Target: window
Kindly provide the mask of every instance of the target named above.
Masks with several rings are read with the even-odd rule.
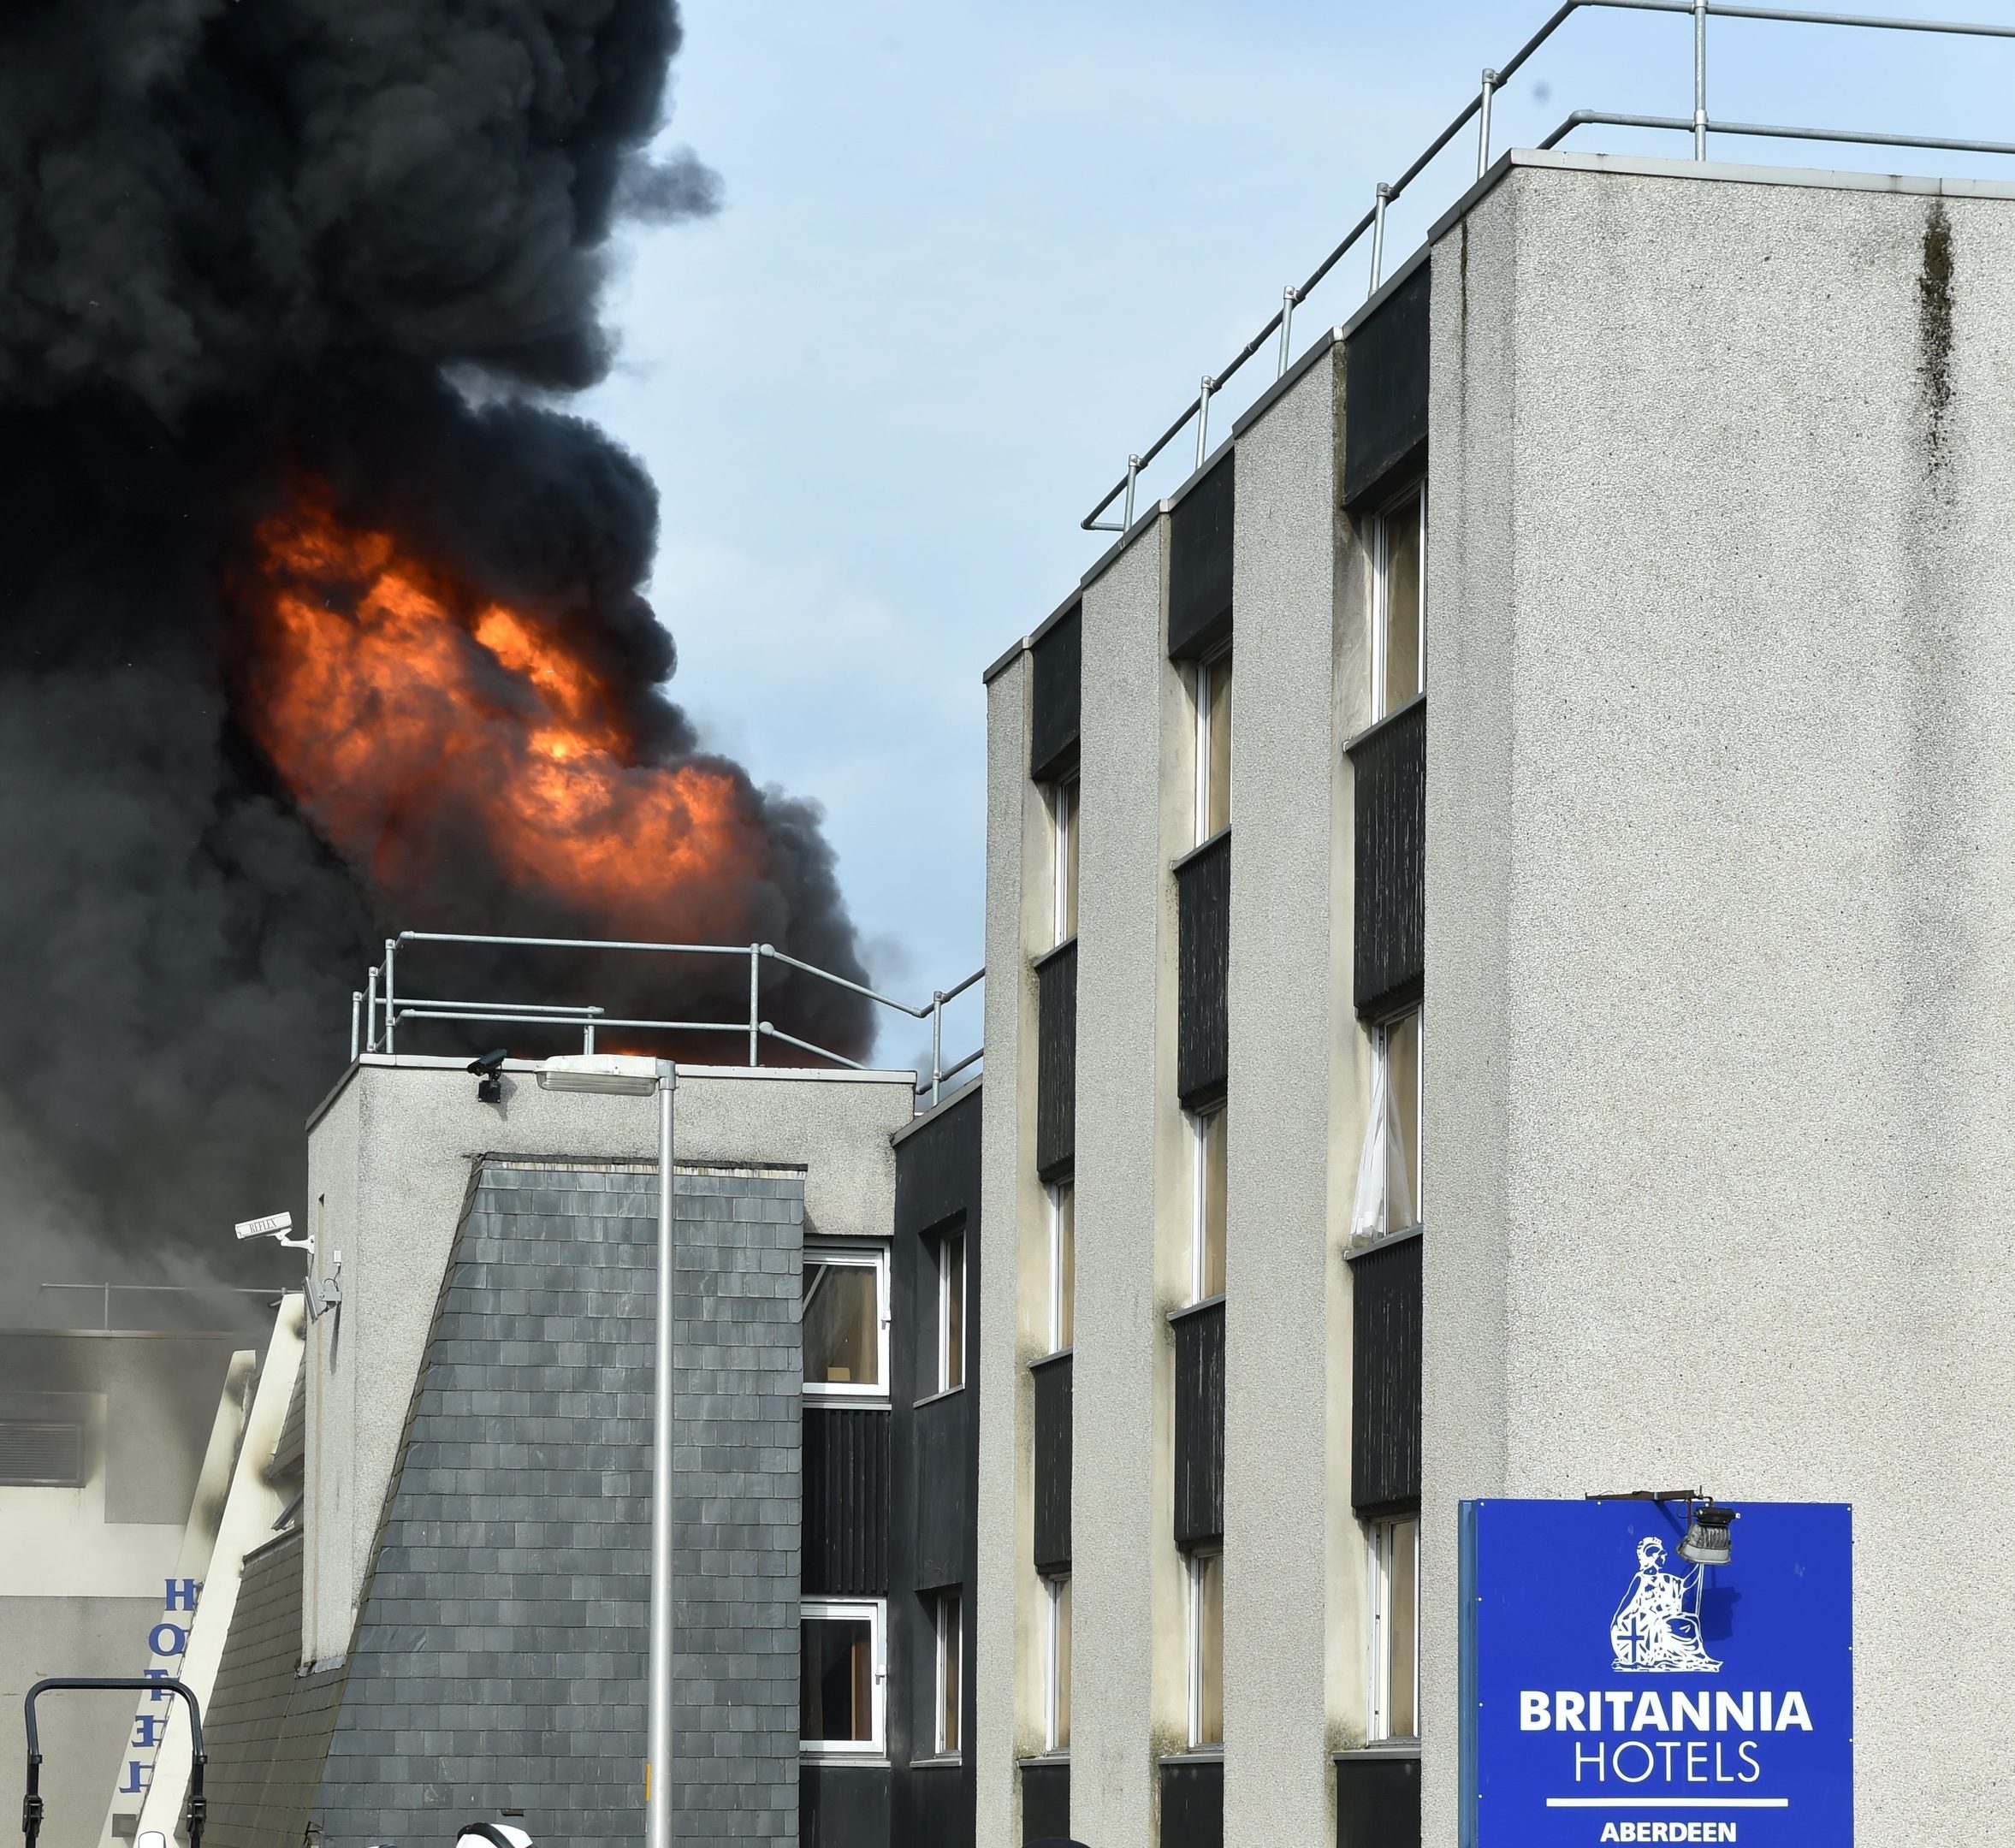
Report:
[[[961,1750],[962,1671],[962,1598],[957,1589],[939,1592],[933,1599],[935,1639],[934,1750],[939,1756],[957,1756]]]
[[[837,1399],[884,1399],[887,1390],[887,1255],[885,1248],[865,1245],[856,1247],[807,1247],[803,1259],[801,1322],[804,1388],[807,1397]]]
[[[964,1328],[966,1301],[965,1237],[962,1229],[946,1233],[935,1241],[936,1280],[936,1356],[934,1391],[946,1391],[964,1385]]]
[[[1068,1573],[1044,1579],[1046,1610],[1045,1640],[1045,1749],[1050,1752],[1069,1750],[1070,1723],[1071,1580]]]
[[[801,1750],[811,1755],[874,1755],[883,1750],[885,1688],[884,1607],[879,1600],[805,1601],[801,1608]]]
[[[1223,1744],[1223,1664],[1224,1594],[1222,1552],[1193,1552],[1188,1558],[1188,1744],[1194,1748]]]
[[[1372,535],[1373,573],[1372,648],[1372,718],[1380,719],[1408,702],[1424,690],[1424,567],[1425,539],[1425,485],[1416,484],[1381,512],[1374,520]]]
[[[1050,1217],[1049,1284],[1049,1324],[1047,1331],[1050,1352],[1059,1352],[1074,1345],[1075,1211],[1073,1183],[1067,1180],[1053,1184],[1048,1190]]]
[[[1226,1223],[1228,1207],[1225,1110],[1222,1103],[1209,1111],[1192,1114],[1188,1119],[1192,1134],[1192,1241],[1191,1301],[1201,1301],[1225,1290]]]
[[[1194,671],[1195,719],[1195,842],[1201,845],[1230,824],[1232,658],[1228,651],[1196,665]]]
[[[1050,803],[1052,827],[1052,944],[1061,945],[1076,934],[1079,851],[1079,780],[1074,777],[1051,786]]]
[[[1421,1122],[1423,1086],[1420,1010],[1415,1009],[1371,1030],[1372,1088],[1352,1215],[1352,1235],[1358,1239],[1373,1239],[1421,1222]]]
[[[1414,1513],[1370,1524],[1371,1671],[1369,1737],[1374,1739],[1409,1738],[1419,1736],[1416,1701],[1419,1634],[1418,1585],[1419,1517]]]

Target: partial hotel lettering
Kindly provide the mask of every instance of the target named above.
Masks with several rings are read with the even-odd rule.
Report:
[[[1464,1753],[1464,1792],[1479,1848],[1562,1843],[1744,1842],[1773,1848],[1849,1841],[1852,1819],[1851,1534],[1849,1510],[1835,1504],[1743,1504],[1729,1563],[1707,1567],[1674,1559],[1686,1504],[1621,1500],[1466,1503],[1463,1521],[1465,1706],[1478,1717]]]
[[[157,1683],[178,1678],[202,1587],[200,1581],[187,1577],[166,1579],[162,1614],[147,1631],[146,1645],[150,1663],[140,1673]],[[157,1687],[146,1695],[134,1721],[121,1780],[115,1793],[121,1798],[139,1798],[145,1793],[168,1715],[167,1694]]]

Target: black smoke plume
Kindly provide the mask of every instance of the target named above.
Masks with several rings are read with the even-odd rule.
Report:
[[[656,495],[635,460],[552,403],[604,375],[611,352],[596,313],[612,226],[625,214],[675,219],[714,209],[717,181],[692,156],[649,162],[680,28],[673,0],[10,0],[0,8],[0,1232],[13,1273],[139,1275],[146,1254],[222,1257],[232,1219],[299,1202],[303,1115],[345,1063],[351,989],[396,927],[607,934],[592,909],[514,875],[447,807],[394,819],[370,852],[332,838],[312,792],[290,788],[246,720],[259,660],[245,594],[258,532],[312,483],[335,518],[395,539],[468,594],[528,609],[609,683],[636,762],[679,765],[699,749],[687,719],[656,690],[673,668],[673,646],[638,595],[655,543]],[[667,911],[859,978],[856,945],[815,812],[702,756],[733,783],[738,823],[762,853],[719,888],[669,894]],[[540,966],[552,995],[674,1014],[741,1004],[744,964],[702,983],[662,962],[612,993],[604,971]],[[779,984],[764,1010],[799,1038],[856,1053],[869,1036],[860,1005],[839,989]]]

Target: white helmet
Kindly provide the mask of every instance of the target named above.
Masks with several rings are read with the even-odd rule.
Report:
[[[457,1834],[455,1848],[534,1848],[533,1839],[526,1830],[513,1824],[475,1821],[462,1825]]]

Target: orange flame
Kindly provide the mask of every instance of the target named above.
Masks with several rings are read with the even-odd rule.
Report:
[[[766,847],[738,778],[714,764],[642,764],[613,691],[532,612],[478,602],[378,531],[347,529],[312,495],[258,528],[261,568],[240,709],[252,736],[332,844],[394,894],[406,897],[472,828],[513,886],[542,891],[623,934],[731,939],[741,932],[739,890],[762,874]]]

